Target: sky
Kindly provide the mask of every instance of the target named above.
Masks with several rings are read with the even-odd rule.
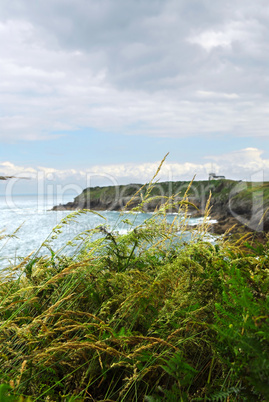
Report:
[[[269,0],[235,0],[231,1],[187,0],[0,0],[0,175],[14,175],[31,179],[0,182],[0,193],[4,192],[7,185],[14,193],[44,191],[56,185],[76,191],[89,185],[111,185],[129,183],[144,183],[150,180],[163,157],[169,152],[160,174],[160,180],[191,180],[195,174],[196,180],[206,179],[211,171],[235,180],[253,179],[269,180]]]

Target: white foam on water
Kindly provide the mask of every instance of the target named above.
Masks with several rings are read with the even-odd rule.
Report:
[[[127,230],[129,229],[125,229],[121,228],[123,229],[117,229],[116,228],[115,233],[118,233],[120,235],[124,235],[129,233],[132,229]]]
[[[204,217],[200,217],[198,218],[191,218],[188,224],[190,225],[188,226],[194,226],[202,224],[204,221]],[[214,219],[210,219],[210,217],[205,220],[206,225],[207,224],[213,224],[218,222],[218,221]]]
[[[209,218],[208,223],[214,224],[219,222],[215,219],[210,219]]]
[[[5,228],[5,233],[11,235],[21,224],[22,226],[16,234],[17,238],[13,238],[0,240],[0,257],[1,265],[3,265],[1,259],[17,256],[25,257],[33,251],[39,249],[40,246],[51,233],[53,228],[64,218],[74,211],[51,211],[52,206],[57,204],[55,197],[19,196],[14,196],[12,203],[8,203],[4,197],[0,197],[0,232]],[[126,211],[124,213],[117,211],[97,211],[101,216],[91,213],[82,214],[75,217],[75,222],[71,222],[67,225],[63,225],[62,232],[52,243],[52,246],[55,251],[59,249],[70,240],[72,240],[76,235],[101,225],[107,226],[110,231],[122,235],[127,233],[137,226],[142,225],[145,220],[152,218],[153,213],[132,212]],[[204,218],[193,218],[189,217],[189,225],[195,225],[202,222]],[[177,214],[179,218],[179,224],[181,216],[176,213],[167,214],[167,219],[168,223],[172,223]],[[63,203],[71,201],[69,196]],[[132,225],[129,225],[124,219],[131,221]],[[209,220],[209,223],[215,223],[215,220]],[[48,249],[44,249],[44,253],[49,253]]]

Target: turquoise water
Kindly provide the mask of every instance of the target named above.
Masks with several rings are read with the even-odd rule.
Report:
[[[9,199],[0,195],[0,231],[5,231],[1,234],[12,234],[19,228],[16,234],[16,238],[12,238],[0,240],[0,261],[2,266],[7,264],[8,261],[13,262],[18,260],[18,257],[24,257],[34,251],[38,250],[46,238],[50,235],[53,228],[65,217],[70,214],[70,211],[51,211],[51,208],[60,202],[54,196],[28,196],[13,196]],[[92,213],[83,214],[79,216],[75,217],[75,221],[64,226],[61,234],[51,243],[52,247],[55,251],[60,249],[70,240],[80,233],[94,228],[99,225],[105,225],[109,231],[117,232],[120,234],[126,233],[131,230],[136,226],[140,225],[147,219],[153,216],[151,213],[142,213],[134,214],[126,213],[122,214],[116,211],[100,211],[99,215]],[[60,201],[64,203],[73,200],[73,196],[67,196]],[[176,215],[170,213],[167,217],[168,222],[172,222]],[[197,219],[190,218],[190,224],[197,224]],[[125,222],[127,217],[134,224],[131,226]],[[42,248],[41,253],[49,253],[48,249]],[[68,249],[64,252],[71,253],[71,249]]]

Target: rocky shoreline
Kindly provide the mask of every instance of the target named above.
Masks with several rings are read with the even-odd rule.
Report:
[[[256,183],[238,182],[230,180],[215,180],[213,181],[205,181],[193,182],[188,194],[188,201],[194,204],[197,209],[190,207],[190,212],[194,217],[203,216],[207,201],[210,197],[210,217],[218,222],[213,224],[210,229],[212,233],[218,234],[222,234],[229,230],[233,233],[260,232],[269,232],[269,215],[267,209],[269,206],[269,183]],[[130,210],[140,204],[143,197],[147,190],[145,186],[141,195],[136,193],[142,185],[136,184],[129,184],[131,185],[121,186],[94,187],[86,189],[71,202],[63,205],[58,205],[53,207],[52,211],[67,210],[92,209],[97,211],[108,210],[114,210],[119,211],[125,209]],[[144,211],[152,212],[166,202],[167,198],[173,194],[177,195],[174,197],[175,205],[184,199],[184,195],[189,183],[187,182],[165,182],[156,184],[152,191],[151,196],[143,207]],[[178,210],[176,206],[170,208],[169,212],[174,212]]]

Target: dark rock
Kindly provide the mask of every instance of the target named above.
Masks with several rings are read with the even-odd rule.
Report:
[[[219,222],[211,225],[211,231],[217,234],[225,233],[230,228],[232,232],[241,231],[269,231],[269,214],[264,214],[264,211],[269,204],[269,200],[262,194],[268,194],[267,189],[269,183],[258,184],[258,191],[255,193],[256,186],[252,183],[240,182],[229,180],[220,180],[216,181],[209,181],[193,182],[188,199],[197,208],[189,207],[189,211],[194,217],[203,216],[205,211],[205,207],[211,191],[212,196],[210,202],[211,207],[210,212],[211,218],[215,219]],[[114,186],[87,188],[71,202],[53,207],[52,211],[63,210],[77,210],[82,209],[105,210],[120,210],[125,209],[129,210],[139,205],[143,199],[136,193],[141,186],[137,184],[132,185],[112,187]],[[166,202],[168,196],[174,194],[178,194],[175,200],[175,205],[170,208],[169,212],[176,212],[188,186],[188,182],[164,182],[156,185],[149,201],[143,204],[143,211],[153,211]],[[145,187],[142,193],[146,191]]]

